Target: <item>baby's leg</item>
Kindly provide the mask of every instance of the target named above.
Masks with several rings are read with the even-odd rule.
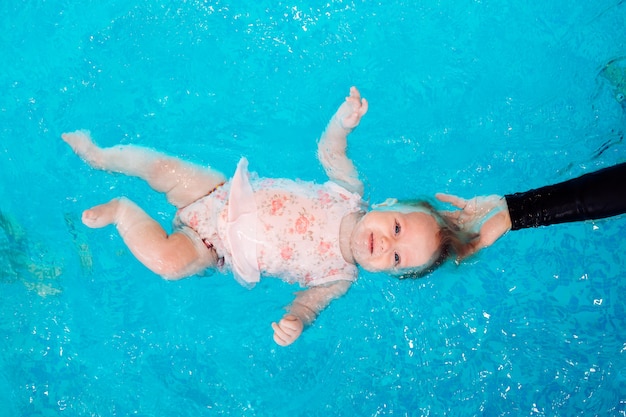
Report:
[[[168,236],[164,229],[135,204],[126,198],[119,198],[87,210],[83,214],[83,223],[92,228],[100,228],[108,225],[114,224],[126,244],[136,258],[153,272],[167,279],[177,279],[192,275],[216,264],[217,254],[205,247],[200,248],[196,246],[188,236],[183,233],[176,232]]]
[[[226,179],[222,173],[184,161],[150,149],[131,145],[121,145],[108,148],[102,148],[95,144],[86,130],[62,134],[63,140],[71,146],[74,152],[94,168],[116,172],[138,177],[146,181],[154,190],[165,193],[169,202],[179,208],[187,205],[208,194]]]

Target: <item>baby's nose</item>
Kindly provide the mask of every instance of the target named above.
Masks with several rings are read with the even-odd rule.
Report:
[[[391,245],[391,242],[388,236],[382,236],[381,239],[381,251],[382,253],[386,253],[389,249]]]

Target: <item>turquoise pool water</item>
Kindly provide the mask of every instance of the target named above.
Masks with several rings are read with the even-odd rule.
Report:
[[[294,345],[282,349],[272,342],[270,322],[279,318],[296,288],[268,278],[250,292],[221,274],[166,283],[135,262],[113,229],[89,230],[80,223],[81,210],[119,195],[128,195],[168,226],[174,213],[164,200],[138,181],[88,169],[58,138],[63,131],[85,128],[102,144],[131,143],[154,147],[231,173],[242,154],[260,175],[325,180],[315,157],[315,141],[352,84],[370,101],[370,111],[350,140],[350,153],[365,180],[370,201],[421,196],[443,191],[465,195],[516,192],[565,179],[626,160],[623,138],[626,116],[619,99],[626,48],[626,4],[622,1],[516,3],[505,1],[392,1],[383,2],[347,1],[310,2],[148,1],[13,1],[0,4],[2,65],[0,107],[0,226],[1,279],[0,284],[0,416],[236,416],[608,416],[626,416],[626,217],[509,233],[496,244],[460,266],[446,265],[424,280],[401,281],[365,272],[349,294],[331,305]],[[602,71],[613,59],[615,72]]]

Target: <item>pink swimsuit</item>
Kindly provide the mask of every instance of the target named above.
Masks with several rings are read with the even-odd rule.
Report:
[[[246,159],[242,158],[232,179],[223,186],[179,211],[175,223],[178,228],[191,228],[208,247],[213,247],[241,284],[250,287],[260,280],[260,274],[278,277],[290,283],[298,282],[302,286],[311,287],[340,280],[353,281],[357,278],[357,267],[343,259],[339,245],[339,231],[342,218],[347,215],[364,209],[364,204],[359,194],[351,192],[331,181],[321,184],[283,179],[249,178]]]

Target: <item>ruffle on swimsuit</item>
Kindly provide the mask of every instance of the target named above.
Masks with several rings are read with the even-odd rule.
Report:
[[[232,272],[239,283],[245,287],[252,288],[260,279],[260,271],[257,259],[257,238],[256,234],[257,216],[257,208],[252,187],[249,181],[247,168],[249,163],[246,158],[241,158],[231,182],[225,240],[224,244],[232,257]]]

